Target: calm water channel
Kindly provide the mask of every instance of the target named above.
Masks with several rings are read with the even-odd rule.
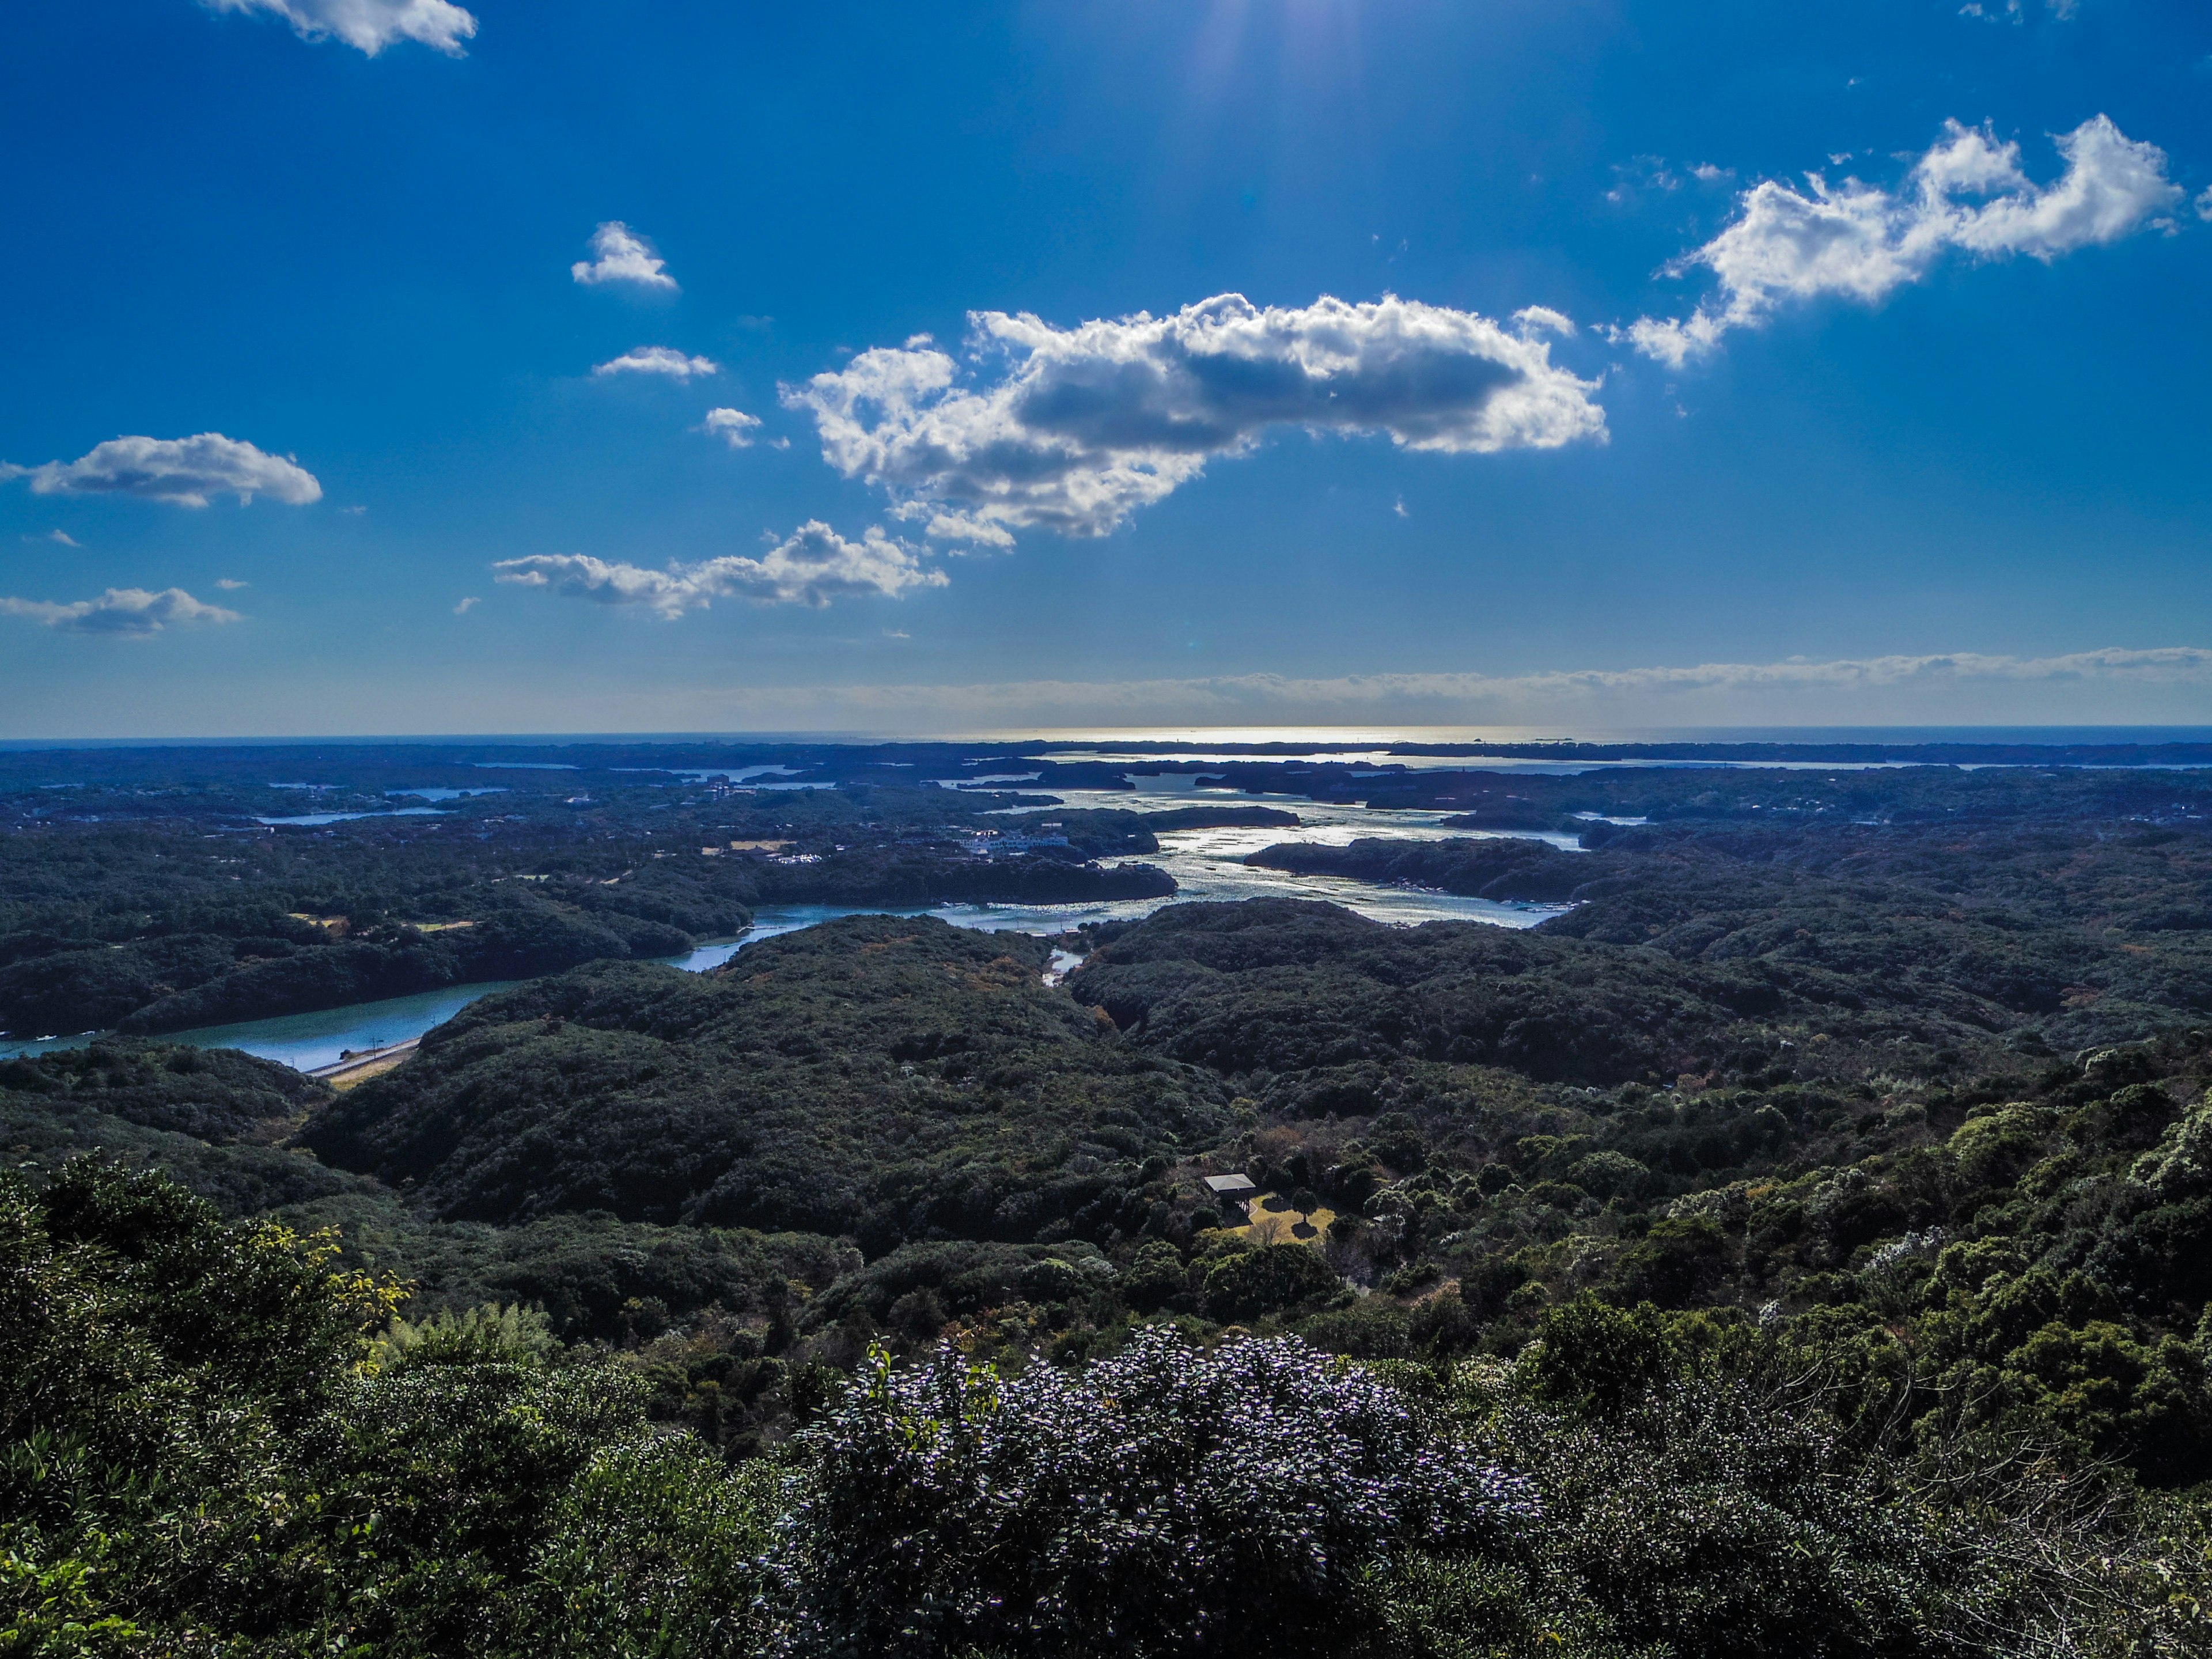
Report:
[[[1290,842],[1340,846],[1359,837],[1431,839],[1483,834],[1443,828],[1442,812],[1376,811],[1317,803],[1297,797],[1251,796],[1193,788],[1188,777],[1137,779],[1137,791],[1055,790],[1060,807],[1022,810],[1010,817],[1046,820],[1069,808],[1109,806],[1145,811],[1207,804],[1278,806],[1299,815],[1301,827],[1196,830],[1162,835],[1160,853],[1130,860],[1164,867],[1179,883],[1178,900],[1224,902],[1264,896],[1323,899],[1386,922],[1407,925],[1440,920],[1476,921],[1510,927],[1528,927],[1562,911],[1562,906],[1516,904],[1251,868],[1241,860],[1268,845]],[[477,999],[509,988],[514,981],[491,981],[325,1011],[169,1034],[163,1040],[206,1047],[234,1048],[307,1071],[334,1063],[345,1053],[404,1042],[445,1022]],[[669,964],[695,973],[719,967],[750,945],[851,914],[932,915],[956,926],[979,930],[1057,933],[1087,921],[1135,919],[1170,901],[1137,900],[1071,905],[944,905],[883,910],[880,907],[763,906],[743,937],[702,945]],[[0,1041],[0,1056],[81,1046],[88,1037],[72,1036],[38,1041]],[[1572,848],[1572,837],[1547,835],[1538,837]]]

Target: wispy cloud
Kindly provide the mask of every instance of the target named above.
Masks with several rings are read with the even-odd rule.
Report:
[[[2212,709],[2212,649],[2182,647],[2152,649],[2112,648],[2037,658],[1970,653],[1534,672],[1518,675],[1452,672],[1298,678],[1270,674],[1103,682],[1033,681],[995,684],[708,689],[638,702],[639,729],[782,729],[964,732],[1179,725],[1226,726],[1371,724],[1548,727],[1929,721],[1943,715],[2014,724],[2024,719],[2150,718]]]
[[[143,637],[158,634],[172,624],[234,623],[242,619],[237,612],[204,603],[179,587],[155,592],[136,588],[109,588],[98,599],[66,604],[0,597],[0,615],[26,618],[64,632],[124,637]]]
[[[673,562],[661,570],[576,555],[539,556],[500,562],[493,566],[499,581],[549,589],[556,593],[611,606],[642,608],[671,621],[720,597],[822,608],[838,598],[899,597],[915,589],[947,586],[945,574],[921,563],[927,551],[889,537],[881,527],[871,527],[858,542],[846,538],[816,520],[770,546],[760,557],[726,556],[690,564]]]
[[[203,0],[203,3],[219,12],[268,14],[288,21],[304,40],[319,40],[333,36],[373,57],[400,40],[419,42],[453,57],[464,55],[462,42],[477,33],[478,21],[471,13],[447,0]]]
[[[81,544],[64,531],[55,528],[42,535],[24,534],[21,538],[24,543],[49,542],[73,549],[81,548]]]
[[[1661,156],[1637,155],[1627,164],[1615,164],[1612,169],[1615,183],[1606,191],[1606,201],[1622,206],[1650,191],[1670,193],[1680,188],[1681,179]]]
[[[651,289],[677,292],[679,285],[665,270],[665,262],[654,252],[649,242],[634,232],[623,222],[604,222],[597,227],[590,244],[595,259],[575,262],[571,268],[574,281],[588,286],[624,283]]]
[[[862,353],[844,368],[781,390],[786,405],[812,415],[830,465],[887,489],[900,517],[925,521],[930,536],[1008,543],[1013,532],[1036,527],[1076,536],[1100,536],[1200,474],[1209,459],[1248,453],[1272,428],[1340,434],[1384,434],[1407,447],[1459,453],[1554,447],[1607,435],[1596,386],[1551,362],[1543,333],[1572,326],[1559,313],[1532,308],[1512,330],[1479,314],[1393,298],[1356,305],[1326,296],[1303,308],[1260,307],[1231,293],[1158,318],[1146,313],[1060,330],[1029,313],[973,313],[963,362],[924,336]]]
[[[710,376],[720,373],[720,365],[703,356],[690,356],[670,347],[635,347],[619,356],[595,366],[592,372],[595,376],[640,374],[663,376],[683,381],[696,377]]]
[[[217,580],[216,586],[222,591],[238,591],[246,589],[252,585],[248,582],[241,580],[225,578]]]
[[[453,607],[453,614],[459,616],[465,615],[481,602],[479,596],[469,596],[462,599]]]
[[[1717,236],[1668,269],[1675,276],[1701,266],[1714,272],[1721,291],[1684,319],[1641,318],[1618,334],[1649,356],[1676,367],[1714,349],[1730,330],[1759,325],[1782,304],[1835,294],[1870,304],[1923,277],[1951,251],[1992,260],[2023,255],[2047,262],[2083,246],[2112,242],[2160,221],[2181,203],[2184,192],[2166,178],[2165,152],[2127,137],[2101,113],[2056,140],[2067,167],[2057,181],[2038,186],[2021,170],[2018,143],[1998,142],[1990,131],[1947,123],[1942,138],[1915,163],[1906,185],[1894,192],[1849,178],[1832,185],[1821,174],[1809,174],[1805,191],[1769,179],[1744,192],[1738,217]]]
[[[2017,26],[2026,21],[2026,6],[2023,0],[1991,0],[1986,6],[1978,0],[1966,0],[1960,8],[1960,15],[1990,22],[2008,21]],[[2078,14],[2079,0],[2047,0],[2047,9],[2055,21],[2070,21]]]
[[[24,477],[35,494],[70,495],[120,494],[201,508],[212,495],[235,495],[243,505],[259,494],[289,505],[306,505],[321,499],[321,484],[291,458],[268,454],[250,443],[208,432],[191,438],[166,440],[130,435],[102,442],[79,460],[22,466],[0,463],[0,481]]]
[[[701,429],[708,434],[721,436],[732,449],[750,447],[753,434],[763,423],[760,418],[731,407],[719,407],[708,410]]]

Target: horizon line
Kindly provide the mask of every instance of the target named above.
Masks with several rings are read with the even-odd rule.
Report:
[[[0,752],[154,748],[505,744],[520,746],[719,744],[856,746],[1027,744],[1060,747],[1105,743],[1250,748],[1428,747],[1639,747],[1662,744],[1931,747],[1956,745],[2142,748],[2212,741],[2212,724],[2049,722],[1994,723],[1544,727],[1406,723],[1389,726],[1243,723],[1219,726],[1177,723],[1137,726],[1047,726],[918,732],[866,729],[757,730],[256,733],[0,738]]]

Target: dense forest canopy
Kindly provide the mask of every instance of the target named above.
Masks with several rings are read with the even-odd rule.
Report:
[[[607,1211],[627,1218],[790,1228],[857,1236],[866,1246],[933,1237],[1027,1240],[1054,1221],[1095,1233],[1111,1224],[1146,1164],[1218,1142],[1230,1124],[1225,1091],[1213,1075],[1130,1051],[1103,1018],[1042,982],[1046,950],[1029,937],[966,933],[933,919],[848,918],[753,947],[729,971],[703,979],[659,968],[593,967],[485,1000],[430,1036],[414,1062],[351,1091],[311,1121],[300,1142],[329,1163],[416,1186],[419,1202],[441,1216],[507,1221],[562,1209]]]
[[[309,757],[136,750],[112,763],[1,757],[0,916],[12,995],[113,994],[88,1044],[0,1064],[0,1653],[1221,1655],[1668,1656],[2185,1655],[2212,1648],[2212,793],[2186,770],[1635,768],[1547,775],[1244,759],[1206,769],[1269,799],[1209,792],[1178,817],[1058,802],[1117,764],[1024,750],[529,750],[575,772],[502,772],[449,817],[252,828],[270,781],[327,781],[333,811],[512,757],[334,748]],[[699,977],[650,963],[796,891],[902,894],[969,881],[1109,890],[1179,830],[1227,823],[1263,836],[1348,790],[1460,817],[1430,837],[1285,842],[1255,861],[1374,884],[1572,905],[1538,928],[1386,925],[1310,901],[1182,903],[1074,933],[975,934],[931,918],[856,915],[764,942]],[[474,1004],[387,1073],[342,1091],[248,1055],[162,1041],[182,1012],[329,995],[364,951],[448,978],[497,962],[526,982]],[[680,773],[717,765],[836,787],[773,793]],[[1055,829],[1000,848],[1010,806]]]

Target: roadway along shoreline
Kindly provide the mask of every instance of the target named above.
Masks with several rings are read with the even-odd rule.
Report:
[[[418,1036],[389,1046],[351,1054],[330,1065],[308,1070],[305,1074],[337,1088],[349,1087],[394,1067],[419,1047]]]

